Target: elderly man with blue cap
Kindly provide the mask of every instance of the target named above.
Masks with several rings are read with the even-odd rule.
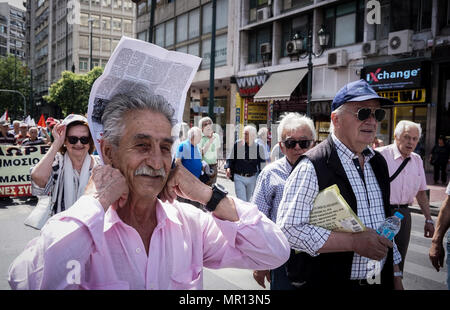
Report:
[[[311,288],[369,290],[403,289],[401,274],[398,265],[401,261],[401,257],[394,243],[376,233],[377,228],[391,213],[389,206],[390,193],[388,167],[382,155],[372,149],[370,145],[374,138],[379,124],[386,116],[382,106],[393,102],[379,96],[365,80],[359,80],[346,85],[336,94],[331,107],[331,133],[327,139],[300,157],[287,180],[277,216],[277,223],[288,238],[291,248],[291,257],[287,264],[287,272],[292,284],[298,288]],[[342,232],[332,231],[310,224],[310,215],[315,199],[319,192],[333,185],[337,185],[341,194],[355,214],[359,217],[366,229],[360,232]]]

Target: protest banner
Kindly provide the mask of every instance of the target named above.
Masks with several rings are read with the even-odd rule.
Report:
[[[0,197],[22,197],[31,196],[31,183],[30,168],[38,163],[46,153],[50,147],[49,145],[21,146],[9,145],[0,145]]]

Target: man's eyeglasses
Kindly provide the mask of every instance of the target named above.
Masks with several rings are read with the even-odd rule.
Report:
[[[311,144],[314,141],[310,140],[300,140],[288,139],[283,142],[286,147],[286,148],[291,149],[296,148],[294,147],[298,144],[300,148],[304,149],[309,148]]]
[[[80,137],[72,136],[68,136],[67,138],[69,143],[72,144],[77,144],[78,141],[85,145],[89,143],[90,140],[89,137],[85,136]]]
[[[387,112],[383,109],[377,109],[373,110],[369,108],[362,108],[358,109],[357,113],[351,113],[353,112],[347,110],[348,112],[353,114],[357,116],[358,120],[363,121],[367,120],[371,115],[374,117],[377,122],[380,122],[384,120],[386,113]]]

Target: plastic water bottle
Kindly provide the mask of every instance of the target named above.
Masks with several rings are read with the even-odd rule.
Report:
[[[405,217],[399,212],[395,212],[394,216],[393,216],[386,218],[384,222],[379,226],[377,230],[376,230],[379,235],[383,236],[392,241],[395,236],[399,231],[401,226],[401,220]]]

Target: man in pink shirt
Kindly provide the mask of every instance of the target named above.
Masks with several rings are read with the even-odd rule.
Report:
[[[113,97],[106,107],[101,118],[104,130],[101,150],[105,164],[94,169],[84,195],[69,209],[52,217],[43,228],[40,236],[32,240],[10,266],[8,282],[13,289],[203,289],[203,267],[214,268],[230,267],[252,269],[271,269],[282,265],[289,257],[290,249],[286,238],[279,228],[259,211],[256,206],[228,196],[225,190],[216,184],[212,188],[204,184],[180,165],[171,168],[172,162],[171,151],[174,138],[178,133],[172,132],[173,118],[174,113],[163,97],[154,95],[141,88]],[[175,200],[177,196],[200,202],[211,212],[206,213],[190,205]]]
[[[410,238],[411,228],[411,216],[408,206],[412,205],[415,196],[425,217],[424,236],[428,238],[432,238],[434,231],[434,224],[431,218],[428,199],[426,193],[427,187],[422,158],[413,152],[417,145],[421,136],[421,128],[420,124],[404,120],[398,123],[395,129],[394,134],[395,141],[393,144],[375,149],[383,155],[388,165],[391,181],[390,186],[391,190],[390,199],[391,208],[393,208],[393,212],[400,211],[404,216],[399,233],[395,236],[395,241],[402,257],[402,262],[398,265],[403,272],[404,263]],[[403,169],[399,169],[404,161]]]

